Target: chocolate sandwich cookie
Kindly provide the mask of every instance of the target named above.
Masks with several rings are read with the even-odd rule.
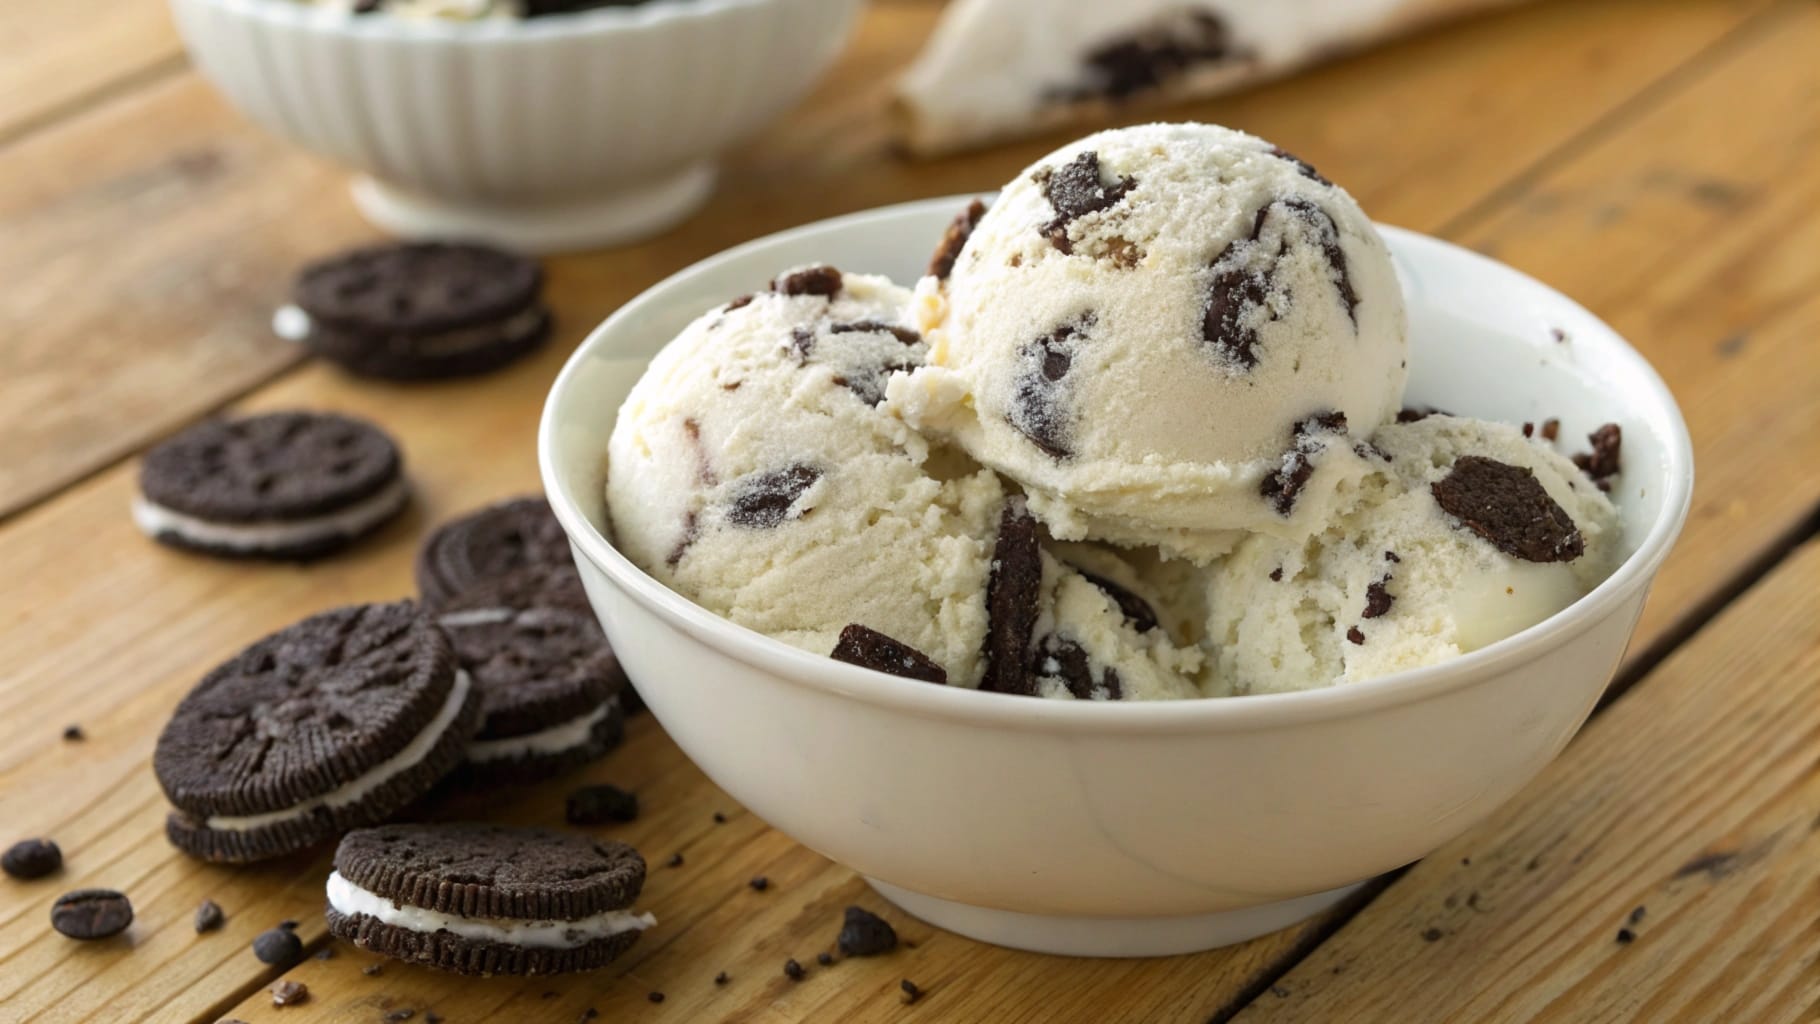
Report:
[[[182,700],[158,739],[153,762],[155,774],[175,810],[167,818],[167,835],[178,848],[205,861],[240,862],[272,858],[331,839],[343,831],[383,821],[426,792],[458,763],[479,721],[481,697],[466,672],[460,670],[448,636],[413,602],[350,606],[319,614],[262,639],[211,672]]]
[[[307,266],[296,281],[292,304],[279,309],[272,326],[280,336],[303,343],[314,352],[360,375],[402,380],[430,379],[480,373],[495,369],[537,348],[550,334],[552,317],[540,300],[542,273],[536,261],[476,244],[435,242],[382,245],[350,251]]]
[[[329,932],[364,949],[409,962],[467,975],[537,975],[596,969],[612,961],[635,942],[640,932],[656,923],[652,915],[631,909],[644,883],[645,863],[637,851],[626,845],[566,832],[476,824],[382,826],[349,833],[338,847],[327,886]]]
[[[460,665],[471,678],[481,701],[481,725],[465,750],[462,778],[479,783],[538,781],[597,759],[620,743],[625,729],[620,695],[626,678],[591,613],[552,607],[516,607],[481,603],[444,611],[437,620],[453,644]]]
[[[578,607],[586,609],[585,594],[581,594],[566,535],[544,497],[528,496],[499,502],[443,524],[423,543],[414,572],[421,596],[428,606],[440,607],[482,584],[490,584],[507,575],[530,570],[533,574],[520,576],[512,585],[523,590],[543,581],[562,597],[563,604],[579,595]]]
[[[399,449],[387,434],[366,421],[332,413],[293,411],[205,421],[151,448],[142,463],[132,517],[144,532],[166,545],[220,556],[302,560],[326,555],[379,528],[404,508],[410,498]]]

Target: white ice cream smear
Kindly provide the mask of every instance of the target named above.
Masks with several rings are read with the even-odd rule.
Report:
[[[656,925],[654,915],[626,910],[614,910],[571,921],[537,921],[491,918],[468,918],[395,903],[351,882],[337,871],[330,875],[326,887],[328,903],[343,915],[366,915],[384,924],[423,933],[446,931],[465,938],[539,948],[573,948],[630,931],[639,931]]]
[[[206,827],[219,831],[248,831],[303,817],[322,807],[336,808],[354,804],[391,779],[421,762],[431,751],[459,714],[471,687],[471,679],[465,671],[458,671],[445,702],[422,731],[397,753],[356,778],[323,795],[311,798],[289,808],[254,815],[209,817],[205,823]]]
[[[312,328],[313,321],[306,312],[294,304],[287,304],[276,310],[272,322],[272,328],[275,334],[282,339],[294,342],[301,342],[308,336]]]
[[[560,753],[587,743],[595,725],[606,717],[618,702],[616,695],[586,714],[543,730],[519,736],[485,740],[472,740],[466,749],[465,758],[471,762],[486,762],[522,756]]]
[[[179,512],[140,496],[133,499],[132,514],[135,522],[144,533],[153,537],[167,533],[197,543],[239,551],[255,551],[290,547],[328,537],[358,534],[382,521],[397,511],[408,500],[408,484],[401,477],[374,494],[348,507],[325,515],[288,520],[270,520],[241,523],[215,522]]]

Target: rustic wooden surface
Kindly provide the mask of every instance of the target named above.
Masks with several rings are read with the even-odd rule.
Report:
[[[570,347],[612,308],[683,264],[763,232],[884,202],[992,187],[1055,139],[921,165],[891,157],[877,116],[891,77],[927,33],[935,5],[904,0],[876,4],[848,54],[805,106],[730,160],[722,191],[705,213],[666,236],[626,250],[551,260],[550,295],[564,322],[557,343],[531,361],[480,381],[406,390],[350,380],[271,338],[264,324],[298,260],[371,235],[346,201],[341,172],[251,129],[186,68],[157,0],[0,3],[0,487],[0,840],[50,834],[67,853],[61,876],[0,884],[0,1020],[375,1021],[400,1008],[471,1020],[706,1020],[1088,1021],[1578,1019],[1795,1020],[1820,1016],[1820,880],[1816,864],[1820,553],[1812,542],[1820,500],[1820,78],[1820,9],[1805,0],[1609,0],[1544,3],[1438,30],[1242,96],[1180,110],[1268,134],[1348,186],[1379,219],[1439,234],[1498,256],[1571,293],[1634,339],[1675,389],[1694,432],[1700,471],[1693,515],[1648,607],[1619,698],[1518,801],[1363,904],[1227,951],[1142,962],[1064,960],[1001,951],[927,928],[886,907],[852,875],[767,828],[706,782],[646,716],[624,748],[582,776],[636,788],[646,814],[604,833],[635,843],[654,864],[644,900],[663,922],[621,963],[592,977],[529,981],[456,979],[392,965],[369,977],[370,956],[326,940],[320,913],[322,856],[238,871],[196,865],[166,847],[148,752],[168,709],[205,669],[246,642],[322,606],[408,593],[415,540],[437,519],[537,484],[530,446],[541,397]],[[377,417],[403,441],[420,498],[411,514],[354,553],[303,569],[224,565],[151,547],[125,518],[137,451],[181,425],[222,408],[338,408]],[[79,946],[49,932],[48,901],[84,884],[127,890],[139,915],[125,939]],[[250,937],[287,917],[329,958],[289,971],[313,991],[309,1005],[274,1011]],[[917,946],[881,959],[816,966],[848,902],[884,911]],[[508,812],[521,821],[557,821],[569,780],[527,790]],[[227,929],[198,938],[189,917],[204,896],[228,909]],[[1630,944],[1614,938],[1636,905],[1647,907]],[[929,993],[905,1008],[896,986],[905,977]],[[810,968],[801,984],[780,973],[787,956]],[[65,723],[82,722],[87,742],[60,741]],[[436,813],[480,813],[457,797]]]

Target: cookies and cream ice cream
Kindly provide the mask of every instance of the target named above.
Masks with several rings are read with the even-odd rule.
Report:
[[[953,442],[1024,487],[1033,513],[1059,538],[1159,546],[1202,562],[1225,551],[1248,532],[1305,538],[1326,523],[1367,468],[1354,445],[1401,405],[1408,352],[1403,299],[1386,247],[1354,200],[1304,163],[1257,137],[1211,125],[1168,123],[1102,132],[1059,149],[1016,177],[967,232],[956,231],[917,291],[914,319],[930,345],[926,365],[891,380],[889,406],[912,425]]]
[[[1505,424],[1433,414],[1416,422],[1385,426],[1371,440],[1373,458],[1380,464],[1361,484],[1358,503],[1308,542],[1288,542],[1261,534],[1249,538],[1216,568],[1210,585],[1208,641],[1213,658],[1212,692],[1236,694],[1289,691],[1356,681],[1449,660],[1532,626],[1577,600],[1615,568],[1619,531],[1614,508],[1598,487],[1561,453]]]

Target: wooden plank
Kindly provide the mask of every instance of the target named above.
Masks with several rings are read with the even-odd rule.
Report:
[[[1592,724],[1544,776],[1492,819],[1420,864],[1238,1017],[1241,1024],[1330,1020],[1725,1021],[1812,1021],[1820,1008],[1820,767],[1814,757],[1820,720],[1820,542],[1810,542]]]
[[[0,5],[0,141],[47,121],[97,95],[160,68],[174,67],[180,60],[181,48],[166,5],[158,0],[61,0],[55,3],[10,0]]]
[[[1710,74],[1526,185],[1493,215],[1459,232],[1458,240],[1500,258],[1558,287],[1610,321],[1650,358],[1683,406],[1696,445],[1697,487],[1689,526],[1657,584],[1633,648],[1643,648],[1673,634],[1679,617],[1798,526],[1820,505],[1820,316],[1820,137],[1820,92],[1804,64],[1820,34],[1820,8],[1784,4],[1711,69]]]
[[[0,182],[0,270],[10,283],[0,300],[0,435],[12,440],[0,462],[0,517],[35,502],[293,365],[296,353],[269,336],[265,321],[301,260],[370,234],[344,198],[340,172],[260,134],[230,111],[190,72],[20,143],[8,154],[14,171]],[[1229,121],[1268,134],[1308,157],[1359,194],[1378,217],[1432,231],[1513,178],[1529,160],[1561,144],[1762,10],[1766,0],[1605,0],[1595,4],[1545,4],[1427,34],[1240,97],[1181,108],[1180,116]],[[872,8],[852,47],[805,106],[730,159],[720,193],[701,215],[660,239],[617,251],[555,261],[566,272],[609,283],[620,299],[676,268],[744,239],[821,217],[910,198],[994,187],[1058,140],[1051,139],[928,164],[904,161],[890,154],[881,113],[892,79],[933,25],[934,5],[905,3]],[[1479,130],[1495,117],[1499,132]]]

